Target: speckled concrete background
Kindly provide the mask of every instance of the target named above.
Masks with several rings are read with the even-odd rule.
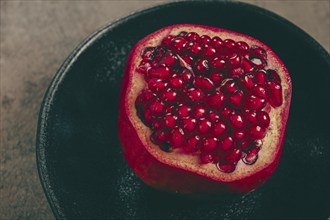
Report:
[[[53,1],[35,1],[31,0],[13,1],[1,0],[1,57],[0,61],[1,67],[1,144],[0,158],[1,162],[0,172],[1,176],[0,187],[0,219],[54,219],[53,215],[47,203],[38,178],[35,159],[35,137],[38,112],[43,95],[54,74],[71,51],[84,39],[90,34],[99,28],[134,11],[158,4],[165,1]],[[330,52],[330,14],[329,10],[330,4],[328,0],[296,0],[292,1],[286,0],[279,1],[245,0],[244,2],[252,3],[268,9],[286,18],[300,27],[312,36]]]

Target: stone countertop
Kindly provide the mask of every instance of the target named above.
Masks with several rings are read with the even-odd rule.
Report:
[[[1,37],[0,41],[1,57],[0,61],[1,85],[1,154],[0,206],[0,219],[54,219],[40,184],[36,168],[35,149],[35,138],[38,112],[45,91],[58,68],[74,48],[91,33],[103,26],[134,11],[159,4],[166,1],[45,1],[13,1],[1,0]],[[330,22],[329,1],[315,0],[298,1],[292,0],[281,1],[245,0],[244,2],[255,4],[270,10],[286,18],[304,30],[317,40],[326,50],[330,52]]]

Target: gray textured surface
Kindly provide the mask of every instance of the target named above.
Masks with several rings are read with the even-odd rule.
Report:
[[[54,74],[64,60],[75,47],[92,32],[105,25],[136,10],[160,3],[162,1],[97,1],[93,2],[83,1],[1,1],[1,57],[0,61],[1,67],[1,142],[0,157],[1,161],[0,172],[1,176],[0,185],[0,219],[54,219],[40,185],[37,173],[35,159],[35,136],[38,112],[43,95]],[[330,52],[330,16],[329,11],[330,5],[329,1],[316,0],[304,1],[265,1],[251,0],[246,2],[253,3],[268,9],[286,18],[300,27],[312,36]]]

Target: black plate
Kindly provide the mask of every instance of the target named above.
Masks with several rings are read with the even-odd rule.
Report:
[[[329,54],[307,34],[286,20],[263,9],[246,4],[229,2],[181,2],[163,5],[139,12],[114,23],[96,32],[77,48],[67,59],[54,78],[45,96],[40,113],[37,140],[37,160],[41,181],[48,199],[56,218],[63,219],[107,219],[111,218],[132,219],[225,219],[240,218],[244,219],[267,218],[327,219],[330,215],[329,188],[329,78],[330,61]],[[249,194],[233,197],[225,197],[215,202],[193,201],[158,192],[147,187],[134,175],[124,160],[118,141],[117,126],[119,91],[121,79],[128,53],[134,44],[141,38],[158,29],[176,23],[192,23],[222,27],[250,35],[269,45],[283,60],[291,74],[293,85],[292,103],[284,149],[279,167],[271,178],[264,186]]]

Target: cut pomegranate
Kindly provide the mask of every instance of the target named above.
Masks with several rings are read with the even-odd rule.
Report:
[[[270,48],[257,40],[245,35],[222,29],[197,25],[175,25],[161,29],[139,41],[130,54],[122,84],[121,93],[119,125],[119,132],[125,157],[136,174],[147,184],[165,190],[184,193],[218,193],[231,191],[246,192],[258,187],[270,177],[278,164],[281,153],[291,98],[291,81],[288,73],[283,64]]]

